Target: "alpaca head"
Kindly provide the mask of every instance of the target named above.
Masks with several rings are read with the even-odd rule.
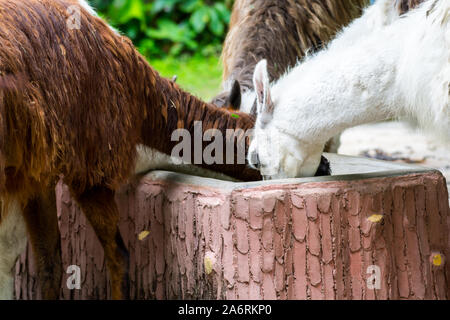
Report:
[[[257,99],[257,118],[253,138],[250,145],[248,154],[250,166],[260,170],[262,176],[266,179],[278,179],[311,176],[314,176],[320,164],[323,147],[314,143],[310,143],[302,140],[291,134],[282,126],[277,121],[277,104],[281,99],[273,95],[270,86],[266,60],[262,60],[258,64],[255,69],[253,81]]]
[[[231,90],[228,90],[220,94],[214,98],[211,102],[213,104],[217,106],[218,107],[223,107],[229,109],[236,110],[240,110],[241,104],[241,89],[239,81],[235,80],[232,85]]]
[[[224,91],[212,99],[211,103],[218,107],[222,108],[226,108],[230,110],[238,110],[249,114],[252,116],[256,117],[256,102],[255,93],[252,88],[247,88],[238,80],[234,80],[226,83]]]

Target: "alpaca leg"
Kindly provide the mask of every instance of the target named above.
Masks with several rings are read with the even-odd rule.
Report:
[[[0,300],[11,300],[14,296],[14,267],[18,257],[25,249],[27,241],[26,225],[22,215],[22,211],[20,203],[16,200],[9,201],[7,208],[3,203],[0,222]]]
[[[58,298],[60,294],[62,273],[61,246],[61,242],[57,219],[56,201],[54,187],[45,192],[30,199],[24,208],[24,215],[33,252],[36,268],[42,291],[42,297],[47,300],[54,300]]]
[[[118,225],[119,219],[119,212],[114,197],[114,191],[101,187],[95,187],[85,192],[81,195],[75,197],[84,213],[94,229],[96,234],[104,249],[107,266],[110,274],[112,293],[112,298],[116,300],[128,298],[129,290],[128,286],[129,282],[128,278],[129,264],[129,253],[125,246],[119,231]]]

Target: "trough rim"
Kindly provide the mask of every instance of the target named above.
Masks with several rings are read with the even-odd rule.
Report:
[[[235,182],[195,176],[174,172],[159,170],[152,171],[143,175],[143,179],[149,181],[163,181],[224,190],[232,191],[237,190],[242,190],[270,186],[300,185],[308,183],[350,181],[357,181],[380,178],[388,178],[397,177],[415,174],[428,173],[443,174],[438,170],[422,166],[412,164],[391,162],[382,160],[360,157],[325,153],[324,156],[328,158],[332,164],[335,159],[344,159],[347,161],[354,161],[377,164],[382,168],[387,169],[372,172],[335,175],[319,177],[312,177],[274,180],[250,182]]]

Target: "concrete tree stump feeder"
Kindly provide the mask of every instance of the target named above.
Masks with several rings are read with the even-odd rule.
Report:
[[[329,177],[298,179],[252,183],[232,183],[165,172],[153,172],[142,178],[137,187],[127,186],[117,196],[121,212],[120,228],[130,252],[130,295],[132,299],[413,299],[450,299],[450,211],[445,180],[439,172],[416,166],[328,154],[335,175]],[[105,299],[111,297],[102,248],[81,211],[71,199],[65,186],[57,186],[58,213],[61,232],[64,269],[71,271],[63,276],[60,299]],[[39,293],[29,247],[16,266],[15,291],[17,299],[37,299]],[[80,274],[80,289],[69,289],[67,285],[74,275],[69,267],[75,265]]]

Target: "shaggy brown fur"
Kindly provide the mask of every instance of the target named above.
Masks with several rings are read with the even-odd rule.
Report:
[[[223,83],[231,83],[237,80],[240,84],[242,92],[253,89],[252,77],[255,66],[261,59],[267,59],[270,81],[276,80],[306,54],[308,50],[314,51],[333,38],[338,31],[362,13],[362,8],[368,4],[369,0],[341,0],[337,1],[321,0],[236,0],[233,9],[229,31],[223,48],[222,57],[224,67],[223,76]],[[230,99],[230,92],[226,91],[214,98],[213,103],[220,106],[238,108],[240,107],[232,104],[236,99]]]
[[[169,142],[172,131],[177,128],[187,128],[193,131],[193,121],[203,121],[203,129],[216,128],[224,132],[228,128],[251,129],[254,122],[248,115],[240,114],[238,119],[233,118],[230,112],[205,103],[179,89],[176,84],[159,76],[135,49],[130,40],[113,32],[106,23],[82,10],[80,30],[70,30],[65,22],[69,17],[67,7],[78,3],[73,0],[0,0],[0,84],[0,158],[2,195],[6,203],[12,198],[18,199],[22,205],[36,259],[39,278],[44,284],[44,298],[57,298],[60,288],[61,272],[59,234],[57,227],[54,187],[61,175],[89,220],[103,246],[112,284],[112,295],[115,299],[126,297],[126,283],[128,254],[117,227],[118,212],[113,193],[132,174],[136,156],[136,145],[143,144],[169,154],[175,143]],[[242,180],[259,180],[259,174],[243,165],[215,165],[207,167]],[[247,139],[241,135],[238,140]]]

